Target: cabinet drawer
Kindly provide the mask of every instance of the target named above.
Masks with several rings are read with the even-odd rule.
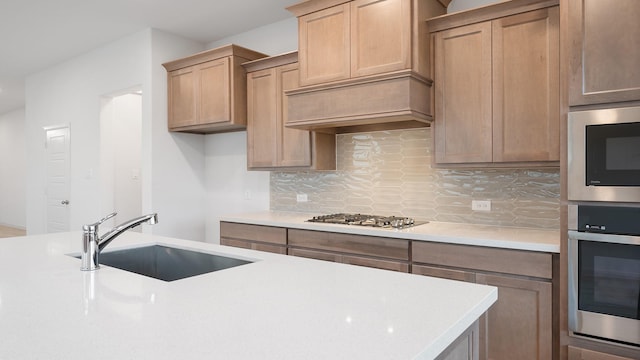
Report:
[[[287,235],[286,228],[237,223],[225,222],[220,222],[220,237],[222,238],[247,240],[284,245],[287,243]]]
[[[291,248],[289,250],[289,255],[315,259],[336,262],[347,264],[363,266],[374,268],[408,273],[409,267],[408,263],[404,262],[377,259],[351,255],[347,255],[311,250]]]
[[[286,246],[282,245],[276,245],[264,243],[241,240],[235,239],[221,238],[220,242],[222,246],[223,245],[236,247],[255,250],[273,253],[284,254],[286,255]]]
[[[476,281],[476,273],[459,270],[447,269],[429,266],[421,265],[412,265],[412,273],[422,275],[442,278],[461,281],[472,282],[472,283]]]
[[[412,242],[412,258],[413,262],[461,268],[469,268],[475,271],[487,271],[550,279],[552,278],[552,254],[539,252],[483,247],[477,246],[448,244],[432,242]]]
[[[332,251],[353,254],[380,257],[399,260],[409,261],[409,241],[404,240],[370,236],[314,231],[295,229],[289,229],[288,234],[288,241],[290,246]]]
[[[568,346],[568,360],[632,360],[632,358],[618,356],[600,352],[594,351],[572,346]]]

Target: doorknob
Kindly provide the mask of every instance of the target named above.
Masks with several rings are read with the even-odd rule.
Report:
[[[64,205],[68,205],[69,203],[69,201],[68,200],[65,200],[61,201],[61,204]]]

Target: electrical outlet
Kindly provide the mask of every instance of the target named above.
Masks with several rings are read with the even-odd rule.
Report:
[[[307,194],[297,194],[296,197],[297,202],[308,202],[308,198]]]
[[[472,210],[475,211],[491,211],[491,201],[489,200],[472,200]]]
[[[244,199],[246,200],[250,200],[251,198],[251,191],[248,189],[247,188],[244,192]]]

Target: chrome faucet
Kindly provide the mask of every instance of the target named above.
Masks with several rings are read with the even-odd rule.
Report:
[[[114,212],[101,219],[95,223],[87,225],[83,225],[83,248],[81,256],[82,263],[81,270],[86,271],[91,271],[99,268],[99,254],[111,241],[127,230],[146,222],[151,225],[157,224],[157,212],[132,219],[117,226],[100,237],[98,233],[99,226],[105,221],[115,216],[118,213]]]

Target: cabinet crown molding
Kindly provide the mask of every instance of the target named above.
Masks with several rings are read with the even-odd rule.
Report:
[[[434,17],[427,20],[428,27],[430,32],[434,32],[465,25],[491,20],[498,18],[548,7],[557,6],[560,0],[511,0],[488,5],[472,9],[456,12]]]
[[[288,7],[285,9],[291,12],[297,17],[299,17],[311,13],[335,6],[351,2],[353,0],[306,0]]]
[[[296,63],[298,62],[298,52],[296,51],[286,53],[282,54],[259,59],[243,63],[241,64],[247,72],[252,72],[274,67],[279,66]]]
[[[189,56],[162,64],[167,71],[172,71],[218,59],[225,57],[234,56],[246,59],[247,61],[259,58],[267,57],[268,55],[233,44],[227,45],[212,49],[203,51]]]

